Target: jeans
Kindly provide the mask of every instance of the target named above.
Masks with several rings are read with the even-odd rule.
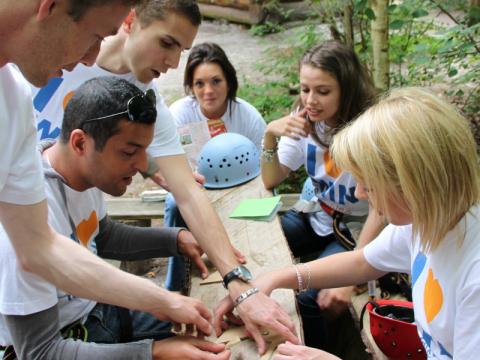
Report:
[[[170,291],[180,291],[184,288],[185,270],[185,264],[183,256],[171,256],[168,260],[168,267],[164,287]],[[182,217],[172,194],[168,193],[165,200],[164,221],[164,227],[188,227]]]
[[[326,236],[320,236],[314,232],[309,222],[308,217],[293,210],[288,210],[281,219],[281,225],[291,250],[295,257],[300,257],[302,262],[325,257],[342,252],[347,251],[337,240],[333,233]],[[310,289],[297,295],[297,301],[303,324],[305,343],[307,346],[324,349],[328,343],[328,339],[329,333],[327,320],[324,313],[320,309],[316,301],[319,289]],[[345,230],[345,236],[351,236],[347,230]]]
[[[122,339],[122,324],[120,310],[118,306],[98,303],[89,314],[85,323],[88,333],[88,341],[93,342],[111,344],[136,341],[147,339],[161,340],[173,336],[171,332],[171,323],[159,320],[149,313],[145,312],[129,310],[131,321],[131,329],[132,331],[130,339]]]

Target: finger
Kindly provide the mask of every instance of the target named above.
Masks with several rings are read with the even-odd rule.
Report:
[[[198,330],[207,335],[211,335],[211,328],[212,316],[210,312],[202,303],[199,302],[196,304],[197,316],[192,323],[196,325]]]
[[[257,345],[259,354],[262,355],[265,353],[266,349],[266,345],[265,341],[258,328],[256,328],[254,324],[253,327],[247,329],[249,333],[256,343]]]
[[[197,339],[192,343],[197,347],[197,348],[203,351],[207,351],[215,353],[218,353],[223,351],[226,349],[225,344],[217,344],[209,341]]]
[[[240,263],[245,264],[247,261],[246,257],[236,248],[233,246],[232,245],[233,251],[237,259]]]
[[[231,312],[229,312],[225,314],[225,315],[230,323],[233,323],[235,325],[242,325],[244,324],[242,320]]]
[[[229,307],[227,302],[226,299],[224,299],[220,301],[220,302],[217,306],[214,311],[214,317],[213,324],[215,331],[216,335],[219,336],[222,332],[222,328],[221,323],[223,322],[223,318],[225,314],[229,312]]]
[[[304,108],[300,110],[296,115],[300,117],[304,117],[303,118],[307,115],[307,110],[308,109]]]
[[[207,278],[209,273],[208,269],[206,265],[200,256],[198,254],[192,258],[193,261],[199,270],[201,274],[202,279],[203,279]]]
[[[295,335],[295,329],[293,325],[293,330],[289,327],[291,326],[286,326],[283,324],[279,322],[277,322],[275,328],[272,328],[273,331],[279,335],[284,339],[294,344],[299,344],[301,343],[299,338]]]

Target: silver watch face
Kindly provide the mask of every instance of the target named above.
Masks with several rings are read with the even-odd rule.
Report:
[[[245,266],[241,265],[237,267],[238,273],[238,277],[242,280],[246,282],[250,281],[253,277],[250,271]]]

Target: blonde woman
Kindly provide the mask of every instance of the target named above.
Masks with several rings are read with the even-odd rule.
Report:
[[[465,120],[453,107],[433,94],[418,88],[396,89],[367,111],[357,120],[335,136],[332,146],[332,153],[339,166],[354,175],[358,182],[356,195],[369,201],[375,210],[384,215],[390,223],[374,241],[361,250],[336,255],[293,268],[288,268],[271,272],[257,279],[254,284],[268,294],[275,288],[297,288],[311,276],[311,286],[337,287],[377,278],[390,271],[411,273],[415,319],[420,337],[425,347],[429,359],[476,359],[480,340],[478,325],[480,321],[480,201],[480,170],[475,141]],[[329,359],[333,356],[319,350],[287,343],[280,346],[274,360],[299,359]],[[217,316],[223,312],[224,306],[217,309]]]

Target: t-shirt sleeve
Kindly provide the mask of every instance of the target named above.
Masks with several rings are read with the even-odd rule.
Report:
[[[380,234],[377,238],[367,245],[364,249],[364,256],[368,263],[375,268],[382,271],[393,272],[398,272],[411,273],[411,258],[410,249],[412,242],[411,226],[400,226],[388,225]]]
[[[295,140],[285,136],[282,136],[279,142],[278,147],[278,152],[279,162],[283,165],[289,168],[290,170],[295,171],[303,165],[305,159],[304,150],[304,142],[307,141],[303,138],[299,140]]]
[[[175,155],[184,154],[184,151],[180,143],[179,137],[173,117],[170,111],[165,104],[163,98],[157,93],[157,119],[155,124],[154,137],[152,142],[147,150],[150,155],[154,157],[168,156]]]
[[[261,150],[261,145],[266,126],[266,124],[263,118],[256,108],[247,102],[243,100],[243,105],[246,115],[249,119],[248,126],[249,136],[247,136],[255,145],[257,149]]]
[[[0,114],[0,142],[2,150],[0,154],[0,201],[22,205],[38,203],[45,198],[43,187],[43,174],[40,156],[36,149],[36,132],[30,88],[18,72],[13,69],[9,69],[11,65],[0,69],[0,102],[2,110]]]

